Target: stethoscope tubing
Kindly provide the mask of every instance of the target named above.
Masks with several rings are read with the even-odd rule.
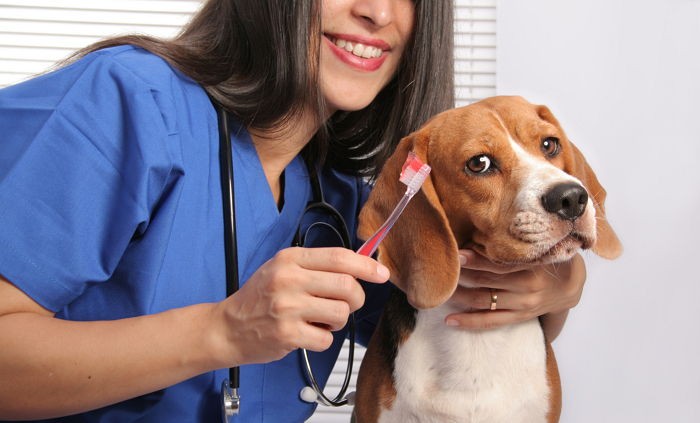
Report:
[[[235,200],[233,182],[233,168],[232,151],[228,118],[226,111],[213,100],[217,112],[219,139],[219,156],[224,234],[225,269],[226,285],[226,297],[230,296],[237,292],[239,287],[238,265],[238,258],[235,215]],[[232,416],[239,413],[240,407],[240,399],[238,395],[240,384],[240,369],[237,365],[229,369],[229,378],[222,383],[222,417],[225,422]]]
[[[328,398],[318,384],[314,376],[308,354],[307,349],[301,349],[302,358],[306,375],[311,385],[317,396],[317,401],[326,406],[338,407],[348,404],[348,399],[346,393],[349,386],[354,362],[355,332],[355,324],[354,313],[351,312],[348,325],[349,329],[348,339],[349,341],[348,362],[344,380],[340,390],[336,396],[332,399]]]
[[[218,117],[220,179],[222,199],[226,285],[226,297],[236,294],[239,288],[238,263],[235,210],[233,160],[228,115],[224,108],[212,99]],[[351,379],[354,358],[355,326],[354,314],[350,315],[348,326],[349,352],[348,362],[344,381],[341,389],[334,399],[328,398],[318,384],[313,373],[307,350],[301,349],[302,358],[306,375],[317,396],[317,401],[322,404],[337,407],[347,404],[348,400],[345,395]],[[240,400],[238,393],[240,386],[240,369],[237,365],[229,369],[229,378],[222,383],[222,414],[224,421],[229,421],[230,417],[239,413],[240,407]],[[306,207],[305,212],[317,207],[323,209],[331,215],[339,225],[341,229],[339,233],[346,248],[351,248],[349,232],[342,216],[333,206],[325,201],[318,177],[315,173],[310,172],[315,201]],[[295,241],[299,242],[299,232]]]

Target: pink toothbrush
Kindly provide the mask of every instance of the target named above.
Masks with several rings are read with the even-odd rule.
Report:
[[[399,181],[408,186],[406,192],[385,222],[357,251],[361,255],[369,256],[373,255],[380,243],[385,237],[398,219],[410,200],[418,191],[429,174],[431,170],[430,166],[422,162],[413,152],[409,152],[408,156],[403,166]]]

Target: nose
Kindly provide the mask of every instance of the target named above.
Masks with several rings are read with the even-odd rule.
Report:
[[[355,2],[354,11],[355,15],[358,16],[374,25],[381,27],[385,26],[391,23],[393,19],[393,2],[396,0],[358,0]]]
[[[577,183],[564,183],[553,186],[541,199],[544,209],[551,213],[557,214],[560,218],[572,221],[577,219],[584,213],[588,200],[588,195],[584,187]]]

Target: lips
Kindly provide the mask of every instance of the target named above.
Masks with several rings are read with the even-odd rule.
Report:
[[[365,71],[374,71],[380,68],[388,56],[384,52],[390,50],[390,46],[386,43],[380,40],[370,39],[355,36],[332,34],[325,34],[324,40],[336,57],[345,63],[358,70]]]

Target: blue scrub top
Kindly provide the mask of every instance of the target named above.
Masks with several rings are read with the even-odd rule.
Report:
[[[0,273],[44,307],[55,312],[58,318],[80,321],[117,319],[148,314],[199,303],[221,301],[225,296],[225,282],[221,196],[219,176],[217,116],[203,88],[156,56],[130,45],[97,51],[64,68],[0,91]],[[240,280],[244,283],[260,265],[291,243],[305,206],[312,197],[307,170],[299,156],[285,169],[284,206],[279,210],[267,184],[257,153],[246,130],[232,121],[233,153]],[[220,387],[229,370],[223,369],[196,377],[166,389],[85,414],[49,421],[60,422],[220,422]],[[301,401],[298,394],[306,384],[297,351],[277,362],[241,367],[241,422],[302,422],[312,414],[315,406]],[[369,191],[363,180],[324,168],[320,176],[326,199],[341,212],[354,239],[357,215]],[[366,283],[367,303],[357,314],[360,341],[367,342],[389,288]],[[334,346],[324,353],[311,353],[316,375],[324,385],[347,333],[336,332]]]

